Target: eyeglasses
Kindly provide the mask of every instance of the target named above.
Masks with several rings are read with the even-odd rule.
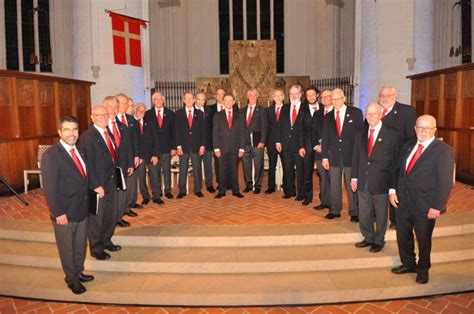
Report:
[[[331,96],[329,95],[325,95],[327,96],[321,96],[321,98],[327,98],[331,99]]]
[[[93,116],[102,117],[102,118],[107,117],[108,117],[108,114],[93,114]]]
[[[436,129],[436,127],[423,127],[415,126],[415,129],[421,131],[426,131]]]
[[[396,94],[380,94],[379,97],[382,98],[386,98],[394,96]]]
[[[338,97],[340,98],[332,98],[333,101],[344,99],[343,97]]]

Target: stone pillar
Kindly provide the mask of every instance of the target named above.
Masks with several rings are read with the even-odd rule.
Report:
[[[91,87],[91,104],[100,104],[105,96],[112,95],[122,92],[133,98],[135,102],[145,102],[144,68],[149,67],[149,58],[143,57],[144,47],[142,41],[142,55],[143,67],[138,67],[127,65],[118,65],[114,63],[111,20],[105,9],[112,9],[119,13],[143,19],[142,1],[126,1],[126,2],[110,0],[73,0],[73,25],[74,35],[73,39],[74,63],[73,73],[76,79],[90,80],[97,83]],[[142,39],[148,36],[148,30],[141,29]]]

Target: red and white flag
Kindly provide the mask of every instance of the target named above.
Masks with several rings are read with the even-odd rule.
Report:
[[[146,30],[146,21],[111,12],[109,10],[109,15],[112,20],[112,29],[114,53],[114,62],[117,64],[128,64],[141,67],[142,65],[140,31],[142,25]]]

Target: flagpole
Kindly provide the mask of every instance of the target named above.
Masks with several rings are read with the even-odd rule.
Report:
[[[119,13],[117,13],[112,10],[104,9],[104,12],[107,13],[113,13],[129,18],[137,20],[139,20],[143,21],[147,23],[151,23],[147,20],[145,20],[138,18],[126,15]]]

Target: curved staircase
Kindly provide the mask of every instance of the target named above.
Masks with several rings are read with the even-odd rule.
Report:
[[[427,285],[415,284],[415,274],[393,275],[389,269],[399,264],[394,230],[387,231],[386,245],[381,253],[374,254],[365,249],[356,249],[353,244],[361,239],[357,224],[343,223],[249,226],[175,226],[135,227],[118,230],[113,242],[123,246],[120,252],[112,252],[110,261],[98,261],[87,256],[85,272],[95,274],[95,280],[85,284],[89,292],[82,295],[73,295],[65,285],[50,223],[18,221],[0,221],[0,295],[92,303],[159,305],[206,306],[267,305],[332,303],[413,297],[474,290],[474,214],[459,214],[440,217],[434,232],[430,281]]]

